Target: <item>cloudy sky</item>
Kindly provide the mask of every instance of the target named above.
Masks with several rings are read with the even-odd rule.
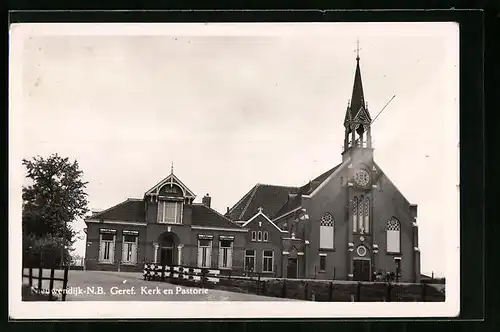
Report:
[[[394,99],[372,126],[376,161],[411,203],[418,204],[423,273],[445,274],[448,257],[444,248],[458,237],[458,28],[452,24],[404,24],[196,25],[52,25],[15,26],[11,32],[17,44],[15,71],[11,78],[18,88],[11,109],[11,132],[15,132],[17,157],[24,158],[55,153],[78,160],[88,183],[90,208],[105,209],[130,197],[141,198],[145,191],[169,174],[172,161],[175,174],[200,197],[210,192],[213,207],[222,213],[257,183],[301,185],[340,162],[345,109],[351,95],[356,61],[356,38],[360,40],[360,60],[365,97],[373,118],[394,95]],[[85,241],[76,243],[77,252],[84,254]],[[22,176],[20,161],[10,158]],[[80,220],[74,227],[82,230],[86,225]]]

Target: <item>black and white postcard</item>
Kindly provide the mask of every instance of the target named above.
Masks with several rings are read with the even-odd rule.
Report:
[[[10,34],[9,310],[11,318],[49,319],[102,318],[260,318],[451,317],[459,314],[459,70],[458,25],[454,23],[411,23],[57,24],[12,24]]]

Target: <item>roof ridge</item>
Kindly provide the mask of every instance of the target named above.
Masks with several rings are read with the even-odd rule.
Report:
[[[237,203],[232,206],[226,214],[228,214],[232,213],[235,208],[242,202],[243,202],[246,197],[253,191],[258,184],[257,184],[253,186],[252,187],[249,191],[244,194],[242,198],[240,198],[240,199]]]
[[[137,198],[127,198],[127,201],[143,201],[143,199]]]
[[[249,199],[241,213],[239,218],[238,219],[238,220],[242,220],[241,219],[245,213],[253,199],[257,190],[261,184],[259,183],[257,183],[254,187],[252,191]]]
[[[294,186],[280,185],[270,184],[258,183],[258,185],[263,186],[276,187],[285,188],[296,189],[299,187]]]

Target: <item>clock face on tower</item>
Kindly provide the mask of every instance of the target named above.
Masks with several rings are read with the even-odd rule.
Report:
[[[368,172],[366,170],[362,169],[360,170],[358,170],[354,175],[354,180],[357,185],[361,187],[366,187],[368,184],[370,180],[370,176]]]

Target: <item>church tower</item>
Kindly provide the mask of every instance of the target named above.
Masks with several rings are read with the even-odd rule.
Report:
[[[344,121],[345,132],[342,156],[343,162],[348,162],[346,174],[348,180],[345,187],[346,192],[349,224],[349,250],[347,254],[348,276],[356,280],[370,280],[370,275],[375,269],[375,260],[373,246],[373,181],[375,169],[374,167],[371,128],[372,119],[365,101],[360,67],[359,46],[358,40],[355,75],[351,99],[347,108]]]

